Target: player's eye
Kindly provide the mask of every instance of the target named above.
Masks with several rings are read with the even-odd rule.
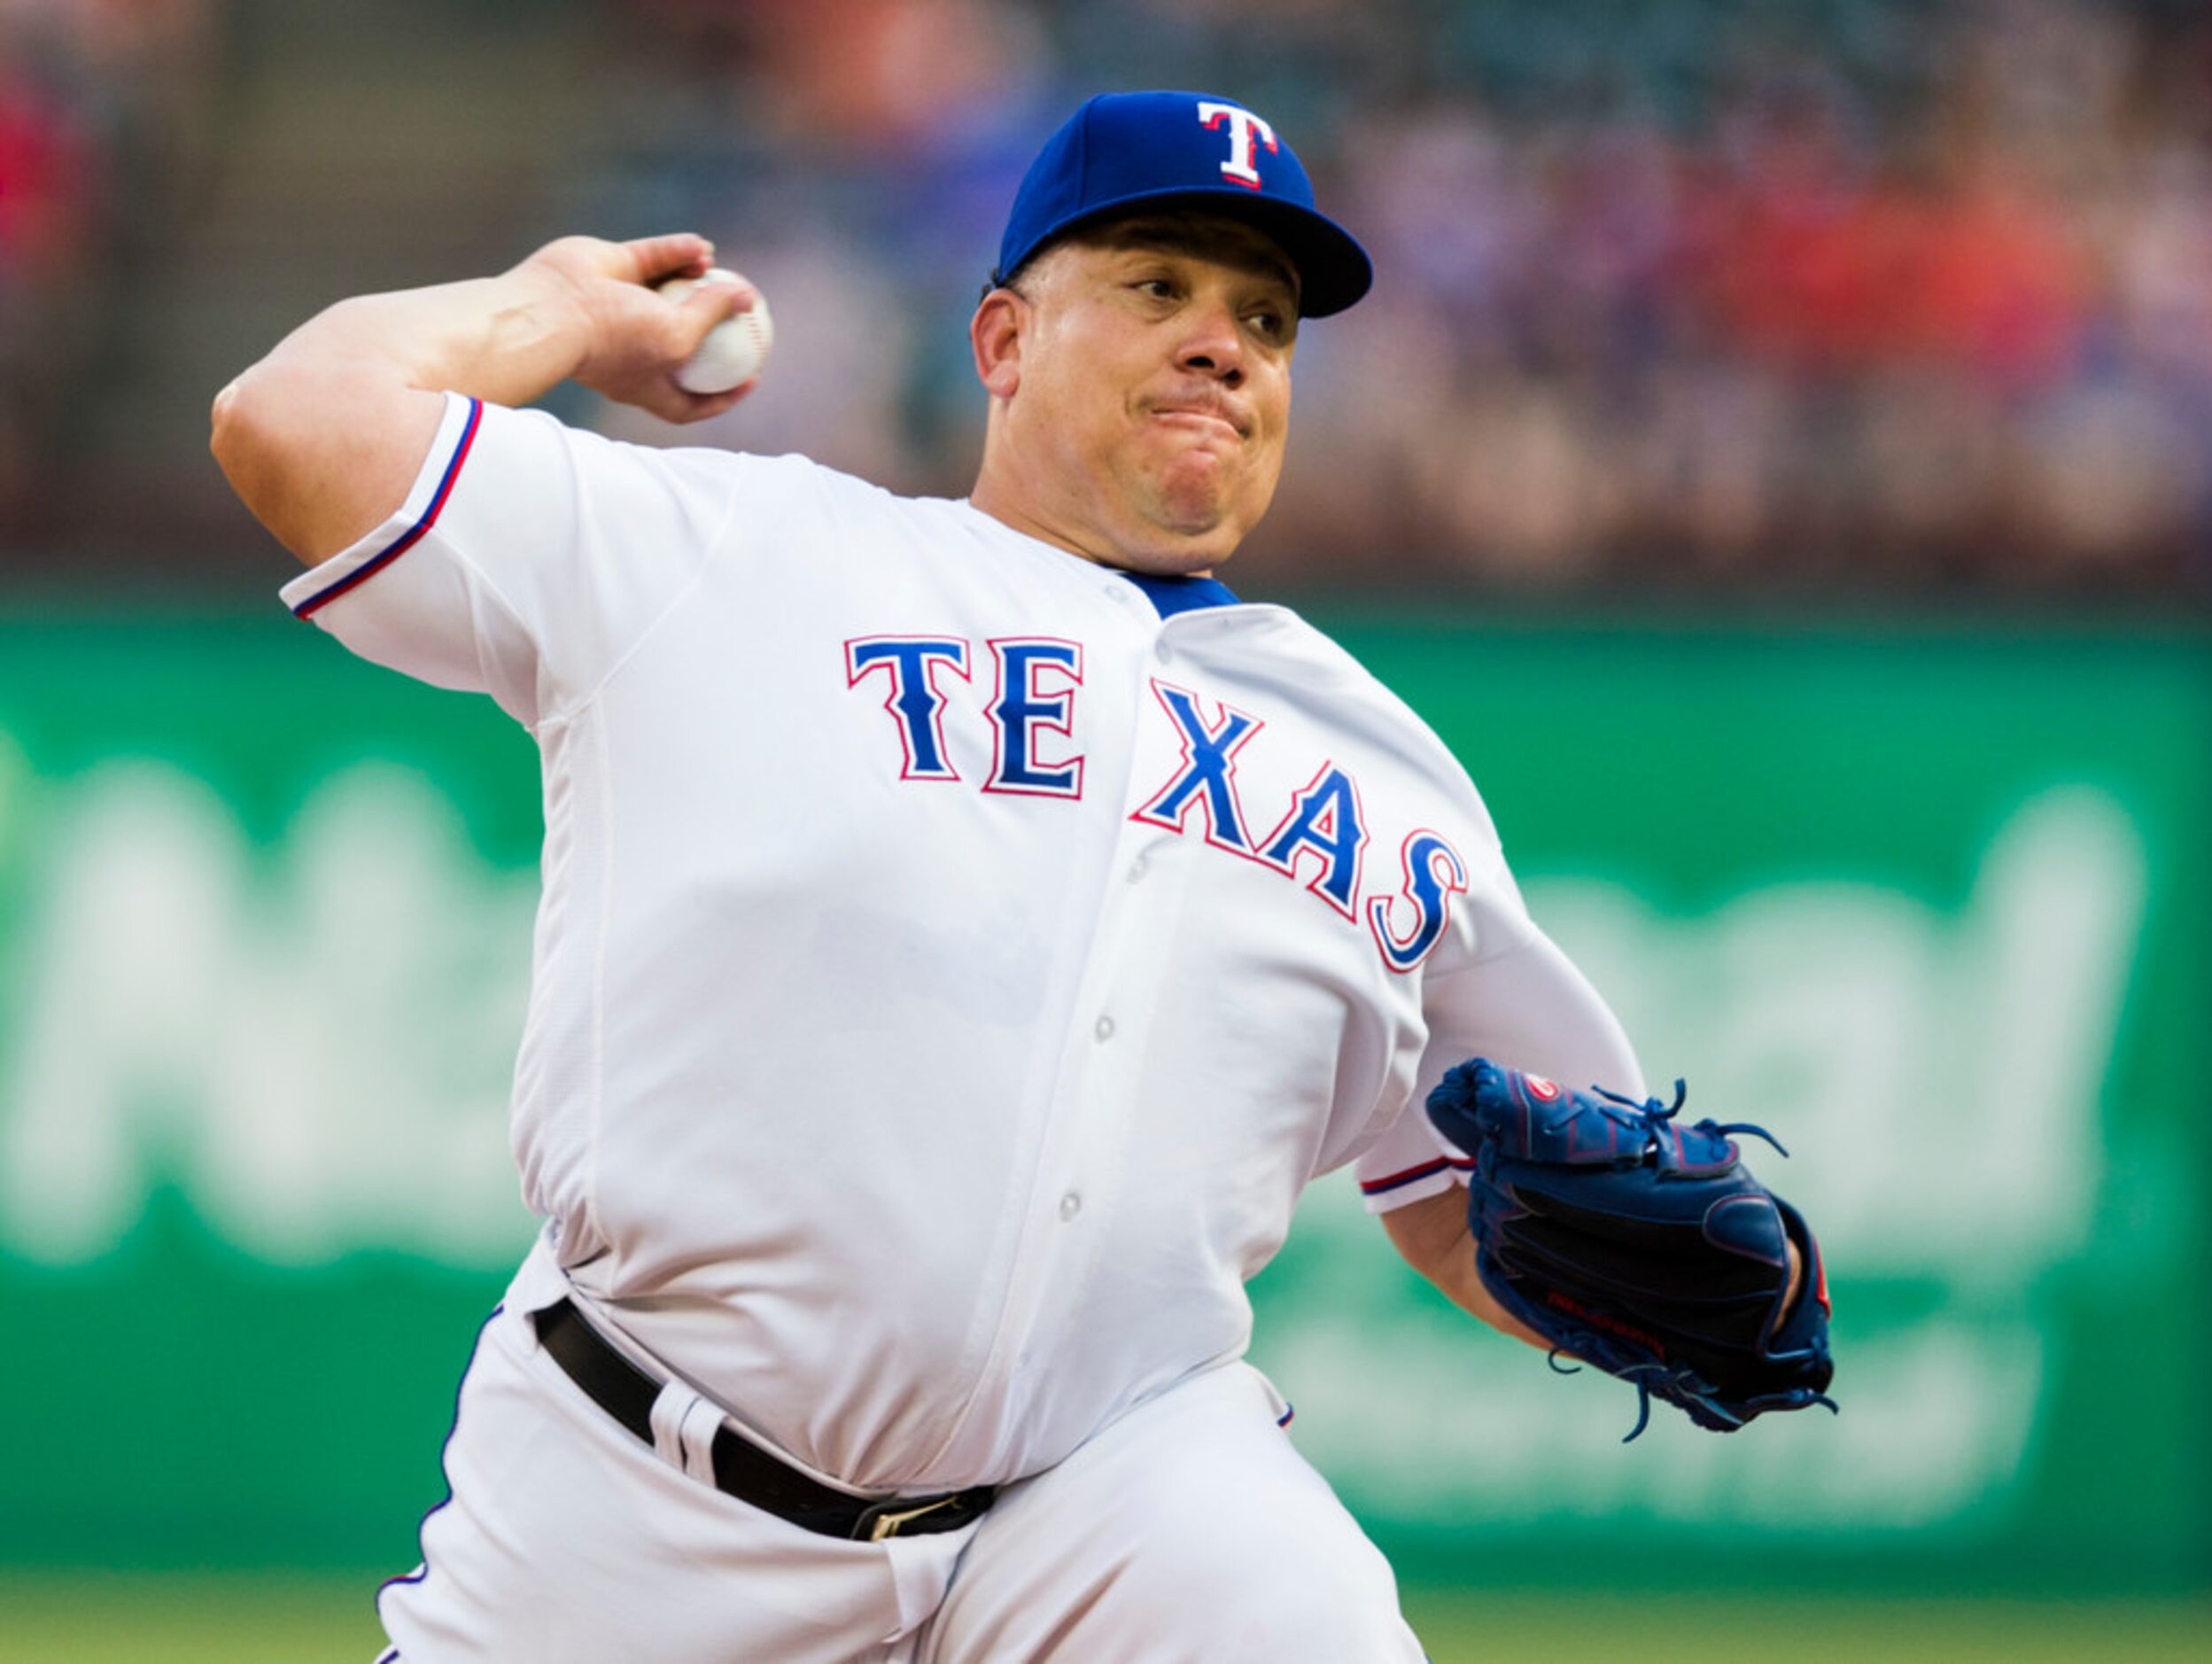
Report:
[[[1152,298],[1162,299],[1173,299],[1176,293],[1176,287],[1172,280],[1165,277],[1155,276],[1137,279],[1133,285],[1136,289]]]

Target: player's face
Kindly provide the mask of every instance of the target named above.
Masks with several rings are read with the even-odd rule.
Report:
[[[1155,572],[1200,572],[1225,560],[1267,509],[1279,477],[1291,400],[1291,366],[1297,330],[1297,288],[1290,264],[1271,239],[1236,222],[1197,214],[1133,220],[1057,246],[1023,275],[1013,391],[993,417],[1000,473],[1015,473],[1023,512],[1064,545],[1113,564]],[[978,505],[998,511],[979,483]]]

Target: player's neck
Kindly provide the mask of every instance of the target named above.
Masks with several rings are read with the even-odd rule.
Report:
[[[1134,552],[1105,546],[1104,539],[1086,538],[1080,530],[1065,527],[1048,514],[1035,509],[1021,494],[1006,490],[987,468],[979,477],[968,500],[972,507],[1022,534],[1106,567],[1160,577],[1212,577],[1214,564],[1200,557],[1164,553]]]

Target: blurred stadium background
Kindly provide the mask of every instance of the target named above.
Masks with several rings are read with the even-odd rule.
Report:
[[[562,230],[703,229],[773,298],[779,354],[758,398],[685,440],[808,453],[908,491],[965,493],[982,424],[962,330],[1021,165],[1069,105],[1100,87],[1219,89],[1278,120],[1378,262],[1374,299],[1300,343],[1297,427],[1283,497],[1231,576],[1248,596],[1291,599],[1339,633],[1436,723],[1483,784],[1539,914],[1615,999],[1655,1077],[1685,1073],[1709,1108],[1765,1108],[1797,1158],[1770,1174],[1820,1221],[1833,1263],[1843,1415],[1769,1422],[1727,1442],[1665,1424],[1623,1450],[1632,1398],[1487,1341],[1411,1285],[1339,1178],[1317,1186],[1288,1250],[1258,1283],[1259,1357],[1299,1405],[1298,1435],[1396,1558],[1435,1658],[2160,1658],[2212,1655],[2212,1419],[2204,1412],[2212,1144],[2212,14],[2195,0],[0,0],[0,1660],[368,1659],[374,1578],[408,1567],[468,1339],[529,1232],[504,1155],[503,1095],[521,1009],[539,822],[532,748],[491,709],[354,665],[274,602],[290,563],[230,501],[204,448],[212,393],[299,319],[342,295],[493,270]],[[561,415],[654,444],[676,434],[566,393]]]

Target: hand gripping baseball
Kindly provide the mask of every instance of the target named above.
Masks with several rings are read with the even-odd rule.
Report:
[[[1469,1216],[1479,1277],[1493,1296],[1561,1353],[1589,1363],[1639,1387],[1639,1416],[1629,1440],[1643,1431],[1653,1396],[1676,1405],[1705,1428],[1730,1432],[1765,1411],[1836,1405],[1824,1392],[1832,1379],[1826,1281],[1816,1242],[1801,1216],[1749,1174],[1731,1131],[1773,1139],[1756,1126],[1678,1123],[1683,1088],[1671,1107],[1596,1091],[1585,1094],[1478,1057],[1450,1070],[1426,1102],[1432,1123],[1475,1162],[1469,1186]],[[1791,1246],[1804,1260],[1805,1288],[1791,1301]]]
[[[689,393],[674,378],[717,324],[755,306],[757,295],[749,282],[700,284],[673,304],[653,286],[674,278],[699,278],[713,266],[713,245],[695,234],[676,234],[618,243],[582,237],[560,238],[534,253],[516,269],[559,296],[578,335],[574,379],[617,402],[637,406],[673,423],[693,422],[720,414],[752,391],[753,381],[710,395]]]

